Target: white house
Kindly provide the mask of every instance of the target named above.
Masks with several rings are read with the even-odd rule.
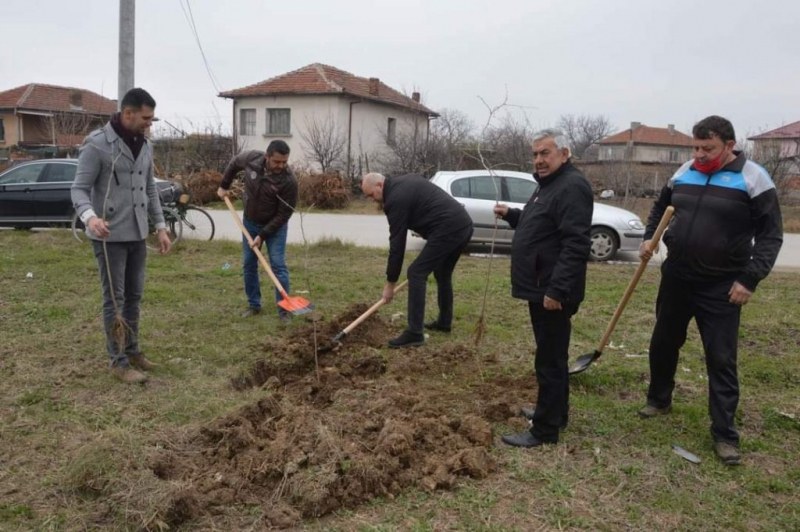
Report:
[[[351,170],[357,163],[370,165],[370,170],[380,170],[380,161],[404,140],[411,139],[422,142],[428,136],[430,119],[439,115],[421,104],[419,92],[414,92],[410,98],[383,83],[377,78],[360,77],[327,65],[315,63],[249,86],[220,93],[219,97],[233,99],[234,142],[243,149],[264,149],[272,139],[282,139],[288,143],[292,151],[290,161],[293,166],[306,166],[317,169],[324,165],[330,168]]]

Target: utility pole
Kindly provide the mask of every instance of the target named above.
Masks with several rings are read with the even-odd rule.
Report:
[[[118,110],[125,94],[134,87],[135,45],[135,0],[119,0],[119,33],[118,88]]]

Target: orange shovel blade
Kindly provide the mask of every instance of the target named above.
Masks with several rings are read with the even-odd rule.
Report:
[[[287,311],[295,315],[299,315],[311,312],[314,308],[313,304],[305,298],[297,296],[290,296],[286,295],[282,300],[278,302],[278,306]]]

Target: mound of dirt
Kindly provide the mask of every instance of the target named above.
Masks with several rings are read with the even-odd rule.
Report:
[[[250,372],[232,379],[235,388],[262,387],[266,397],[231,414],[158,444],[149,466],[157,477],[176,487],[164,521],[174,526],[197,517],[203,512],[217,513],[232,505],[259,505],[265,526],[282,528],[297,525],[301,519],[357,506],[376,497],[393,496],[411,487],[433,490],[454,488],[460,477],[486,478],[497,466],[489,451],[493,444],[491,423],[514,417],[512,407],[530,396],[531,376],[482,378],[486,369],[471,347],[448,343],[408,350],[378,350],[395,331],[381,318],[375,315],[348,335],[338,350],[323,352],[314,350],[359,316],[367,307],[355,306],[331,322],[311,322],[295,328],[283,339],[269,339],[263,344],[264,356],[255,362]],[[446,373],[454,378],[442,380]]]

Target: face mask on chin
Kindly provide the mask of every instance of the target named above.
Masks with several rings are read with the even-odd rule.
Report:
[[[693,165],[695,169],[703,173],[703,174],[710,175],[718,170],[722,167],[724,159],[727,151],[723,149],[718,156],[705,162],[701,162],[695,158]]]

